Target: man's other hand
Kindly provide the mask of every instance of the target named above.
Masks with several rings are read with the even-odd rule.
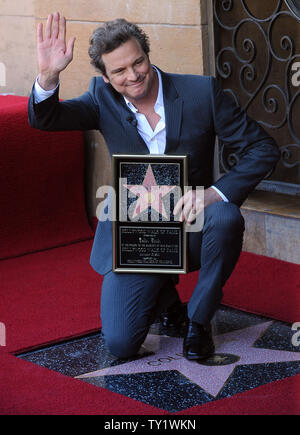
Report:
[[[212,187],[202,190],[190,190],[183,195],[179,200],[176,205],[174,209],[174,216],[181,212],[179,220],[183,222],[184,221],[188,224],[190,224],[202,213],[204,208],[211,204],[218,201],[222,201],[221,197]]]

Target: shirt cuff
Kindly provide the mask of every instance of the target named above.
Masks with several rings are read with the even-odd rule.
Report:
[[[229,202],[229,201],[225,195],[217,188],[214,186],[210,186],[219,194],[223,201],[228,202]]]
[[[45,100],[53,95],[58,87],[60,83],[59,81],[57,85],[54,89],[50,90],[47,91],[42,88],[38,82],[38,80],[39,76],[38,76],[35,82],[34,87],[34,100],[35,104],[37,104]]]

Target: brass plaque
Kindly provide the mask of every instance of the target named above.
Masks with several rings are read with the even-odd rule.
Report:
[[[187,182],[187,156],[157,155],[122,155],[116,154],[112,156],[113,174],[113,180],[115,192],[115,206],[116,218],[113,224],[113,272],[168,273],[187,273],[187,247],[185,226],[173,213],[174,207],[182,195]]]

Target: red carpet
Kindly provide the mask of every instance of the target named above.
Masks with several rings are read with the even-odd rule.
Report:
[[[224,294],[222,304],[249,312],[290,323],[300,321],[300,266],[298,265],[275,259],[246,252],[242,252],[237,265],[233,273],[223,289]],[[179,287],[183,300],[188,300],[191,294],[192,289],[197,281],[198,272],[194,272],[182,278]]]
[[[290,323],[300,321],[300,266],[280,260],[248,253],[243,253],[241,256],[233,275],[225,286],[223,304],[231,306],[246,311],[262,315]]]
[[[83,134],[79,132],[66,132],[52,133],[35,130],[28,125],[27,116],[27,98],[9,97],[0,96],[0,151],[1,155],[0,164],[0,207],[1,211],[0,234],[0,259],[12,257],[92,237],[92,231],[87,221],[85,209],[83,173],[84,175],[84,151]]]
[[[0,321],[6,325],[8,351],[14,351],[89,331],[91,322],[92,328],[99,327],[98,312],[94,318],[87,313],[89,323],[82,322],[82,315],[85,311],[85,303],[97,307],[95,298],[98,293],[99,280],[90,268],[88,260],[93,232],[88,222],[85,209],[84,184],[84,144],[82,132],[44,132],[33,129],[28,125],[27,105],[28,97],[0,96],[0,206],[1,210],[0,223],[0,294],[1,298],[0,313]],[[74,243],[88,239],[88,242]],[[86,298],[85,291],[92,298]],[[81,314],[76,313],[81,308]]]
[[[89,264],[89,258],[91,247],[91,240],[62,247],[7,260],[0,261],[1,302],[0,309],[0,320],[6,325],[7,341],[7,351],[13,352],[57,341],[87,333],[100,327],[99,313],[101,280],[92,269]]]

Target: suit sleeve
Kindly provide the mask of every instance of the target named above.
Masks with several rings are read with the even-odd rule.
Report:
[[[255,187],[274,167],[279,159],[280,153],[275,142],[258,123],[247,116],[246,112],[236,105],[232,98],[225,93],[221,88],[220,84],[212,76],[211,81],[212,109],[215,131],[221,143],[235,153],[238,159],[236,165],[213,185],[218,189],[232,202],[240,206]]]
[[[30,126],[41,130],[52,131],[79,130],[86,130],[99,129],[99,107],[95,100],[95,91],[96,79],[93,78],[90,85],[89,91],[77,98],[63,101],[59,101],[59,87],[52,96],[37,104],[35,104],[33,90],[31,93],[28,104],[28,118]]]

